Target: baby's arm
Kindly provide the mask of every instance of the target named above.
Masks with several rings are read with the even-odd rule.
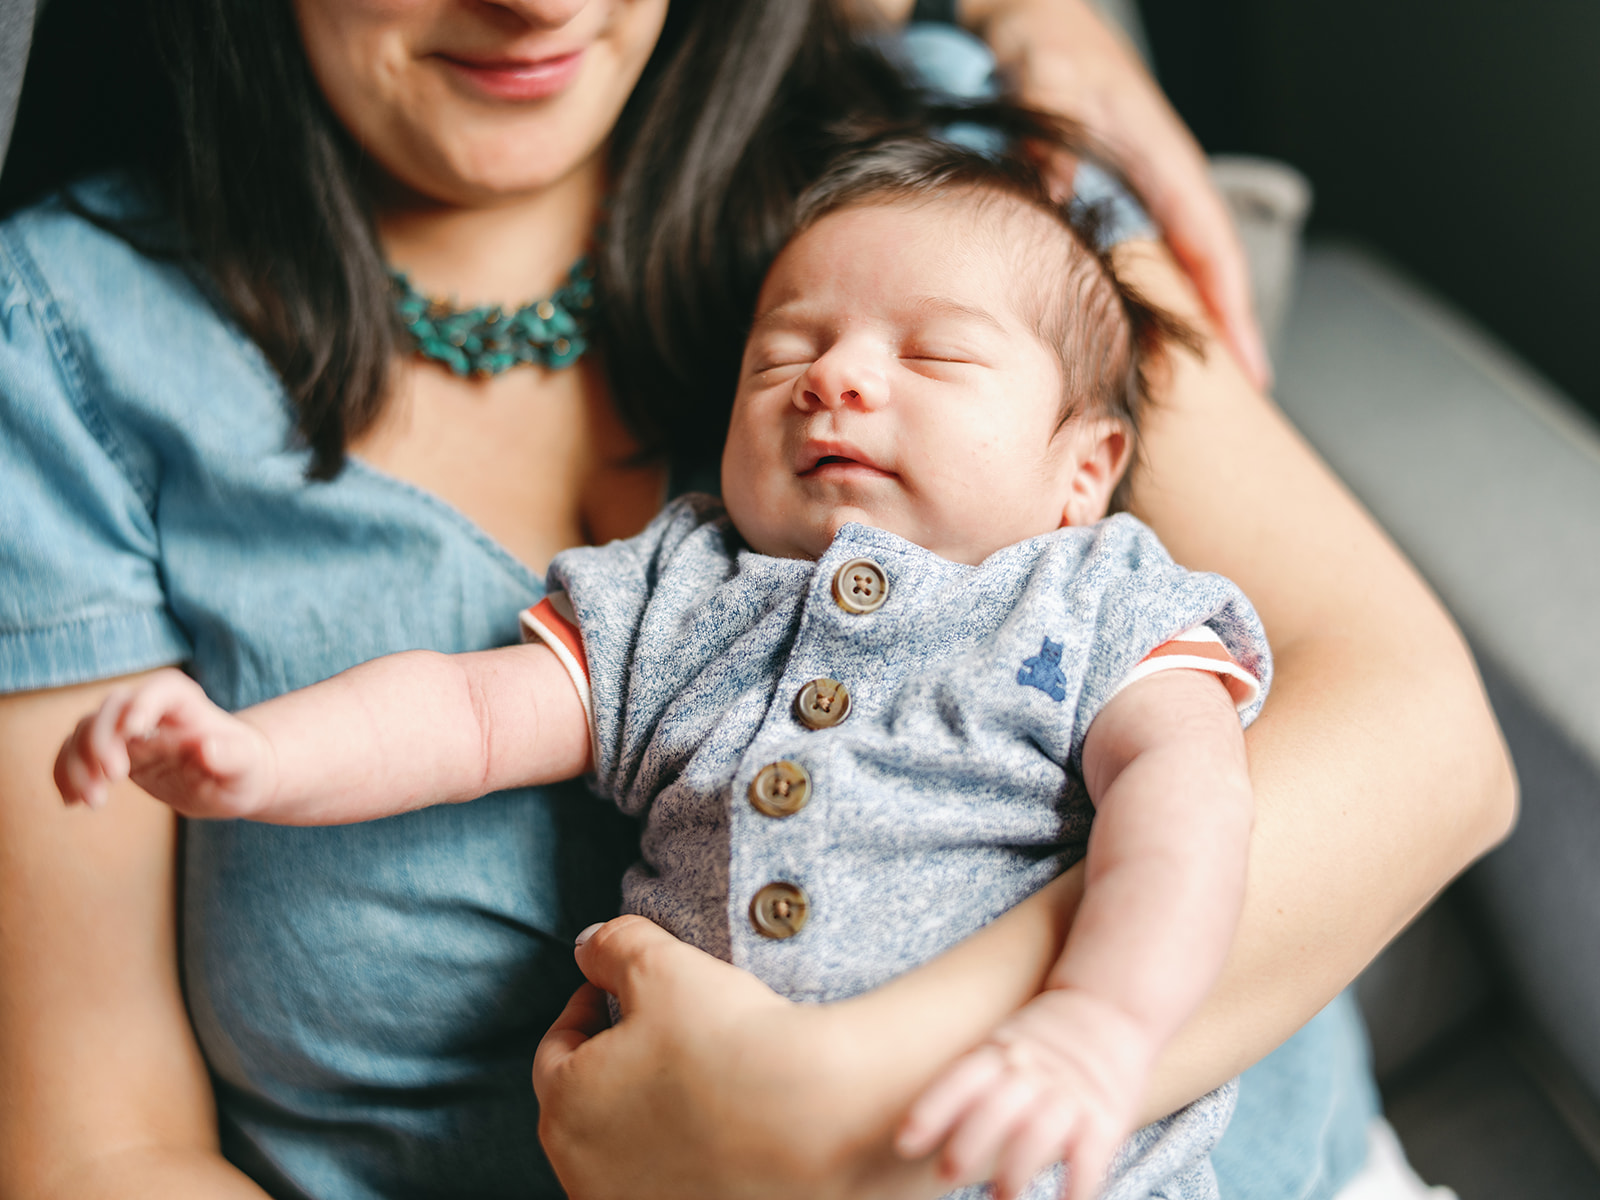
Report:
[[[253,819],[278,824],[315,825],[362,821],[438,803],[464,801],[502,788],[570,778],[585,771],[590,755],[585,709],[567,673],[549,648],[535,644],[453,656],[417,650],[376,659],[320,683],[230,715],[213,704],[195,682],[176,670],[160,671],[138,686],[111,693],[97,712],[83,719],[62,746],[55,768],[56,783],[66,803],[103,804],[110,784],[126,777],[187,816]]]
[[[1093,722],[1083,749],[1084,777],[1098,810],[1088,845],[1085,893],[1063,951],[1042,993],[996,1030],[988,1042],[955,1064],[914,1106],[900,1138],[901,1152],[920,1156],[946,1140],[944,1168],[953,1179],[981,1178],[992,1161],[999,1200],[1016,1196],[1038,1170],[1058,1159],[1070,1162],[1072,1200],[1093,1196],[1120,1142],[1132,1131],[1156,1055],[1210,990],[1226,957],[1242,902],[1253,805],[1240,722],[1229,694],[1214,676],[1193,670],[1167,670],[1138,681],[1116,695]]]

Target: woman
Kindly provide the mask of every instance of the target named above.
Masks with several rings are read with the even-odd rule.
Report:
[[[115,180],[76,193],[80,212],[48,204],[0,230],[6,592],[0,711],[0,1097],[0,1193],[36,1196],[491,1195],[554,1190],[531,1131],[525,1064],[574,983],[565,939],[607,910],[627,836],[600,828],[586,799],[547,790],[313,836],[256,827],[190,826],[179,843],[165,814],[131,796],[94,822],[67,820],[49,793],[48,749],[118,676],[184,660],[219,701],[234,707],[404,645],[460,650],[505,640],[554,550],[638,528],[667,483],[635,454],[640,435],[692,452],[712,437],[671,408],[630,407],[625,425],[591,354],[570,369],[515,369],[477,381],[399,351],[385,261],[426,292],[515,307],[581,309],[584,256],[617,137],[606,256],[608,373],[631,405],[629,365],[653,364],[670,398],[709,368],[675,358],[669,333],[701,338],[763,264],[728,250],[727,227],[761,232],[760,211],[713,204],[745,145],[799,154],[819,118],[868,103],[796,0],[673,8],[661,0],[301,1],[293,7],[231,5],[168,28],[185,129],[160,203]],[[1282,664],[1275,710],[1251,739],[1261,807],[1249,919],[1224,987],[1169,1063],[1151,1111],[1194,1096],[1273,1046],[1329,998],[1438,885],[1502,831],[1510,805],[1504,765],[1460,644],[1411,576],[1218,352],[1177,365],[1137,502],[1180,557],[1239,577],[1269,618]],[[585,946],[585,969],[621,990],[637,1021],[581,1045],[582,1007],[573,1007],[540,1063],[549,1139],[565,1181],[579,1194],[662,1192],[713,1195],[748,1181],[840,1192],[889,1168],[879,1140],[916,1083],[983,1030],[942,1027],[949,988],[979,988],[996,1015],[1025,995],[1057,932],[1040,902],[896,992],[827,1014],[774,1009],[758,991],[625,925]],[[815,1119],[748,1124],[777,1085]],[[173,214],[206,281],[131,247],[170,252]],[[525,352],[553,366],[579,348],[565,324]],[[1185,298],[1171,269],[1150,261],[1150,290]],[[896,1188],[939,1190],[915,1173],[892,1173]],[[1296,954],[1311,939],[1327,940],[1309,965]]]

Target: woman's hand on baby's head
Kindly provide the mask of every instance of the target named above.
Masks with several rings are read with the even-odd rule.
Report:
[[[194,681],[175,669],[156,673],[138,686],[112,691],[97,711],[80,721],[59,752],[53,773],[57,787],[66,804],[82,803],[94,809],[105,804],[111,785],[129,779],[185,816],[229,818],[248,817],[263,807],[271,793],[274,773],[272,749],[259,729],[217,707]]]
[[[989,1040],[959,1060],[924,1092],[907,1116],[896,1143],[905,1157],[923,1157],[942,1145],[941,1172],[954,1184],[992,1179],[997,1200],[1014,1200],[1038,1172],[1060,1160],[1070,1167],[1068,1200],[1091,1200],[1096,1194],[1119,1146],[1133,1130],[1158,1047],[1135,1021],[1106,1001],[1077,989],[1058,988],[1043,992],[998,1028]]]

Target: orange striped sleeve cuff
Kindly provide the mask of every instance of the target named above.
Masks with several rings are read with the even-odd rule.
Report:
[[[1217,634],[1207,626],[1197,626],[1178,635],[1152,650],[1124,679],[1118,687],[1119,692],[1138,680],[1165,670],[1193,669],[1215,674],[1228,690],[1238,710],[1243,710],[1256,700],[1260,692],[1260,682],[1255,676],[1235,661]]]
[[[523,643],[540,642],[549,647],[565,669],[580,697],[592,740],[595,732],[589,671],[580,631],[569,599],[564,592],[552,592],[543,599],[519,614]]]

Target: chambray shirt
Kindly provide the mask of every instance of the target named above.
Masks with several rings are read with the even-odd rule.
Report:
[[[239,709],[384,654],[418,647],[459,653],[517,642],[516,611],[543,594],[542,581],[453,508],[356,460],[332,483],[308,483],[284,391],[253,343],[217,313],[181,270],[152,261],[52,200],[0,227],[0,691],[49,688],[182,662],[223,708]],[[560,1197],[536,1138],[537,1110],[528,1075],[536,1043],[581,980],[572,962],[572,936],[587,923],[616,915],[620,872],[637,854],[637,829],[574,786],[520,790],[351,827],[294,829],[246,822],[184,822],[181,867],[183,981],[192,1022],[214,1079],[224,1152],[276,1197],[377,1200],[419,1196]],[[99,209],[126,214],[135,202],[129,188],[109,181],[81,193]]]
[[[1225,667],[1261,685],[1246,689],[1241,718],[1253,719],[1270,678],[1270,656],[1256,613],[1229,580],[1176,567],[1149,529],[1128,515],[1055,532],[1002,549],[977,567],[950,562],[889,532],[847,524],[817,562],[769,557],[747,550],[716,499],[690,495],[671,504],[637,538],[558,554],[549,575],[553,597],[527,618],[534,634],[563,645],[547,628],[567,611],[581,635],[581,655],[564,656],[592,716],[595,789],[645,819],[644,864],[628,871],[624,905],[799,1000],[831,1001],[866,991],[959,942],[1037,889],[1084,854],[1093,812],[1079,770],[1084,738],[1097,713],[1143,663],[1193,663],[1188,655],[1146,661],[1151,651],[1198,627],[1209,628],[1232,658]],[[1214,1198],[1217,1186],[1206,1156],[1233,1108],[1231,1086],[1140,1134],[1125,1152],[1112,1197]],[[799,763],[809,775],[809,802],[790,815],[775,818],[745,799],[761,771],[776,763]],[[799,887],[808,899],[808,918],[792,936],[776,939],[758,933],[749,910],[759,891],[775,881]],[[849,688],[849,715],[834,727],[811,729],[796,714],[796,699],[809,680],[837,680]],[[859,613],[839,604],[834,593],[862,558],[888,578],[882,607]]]

